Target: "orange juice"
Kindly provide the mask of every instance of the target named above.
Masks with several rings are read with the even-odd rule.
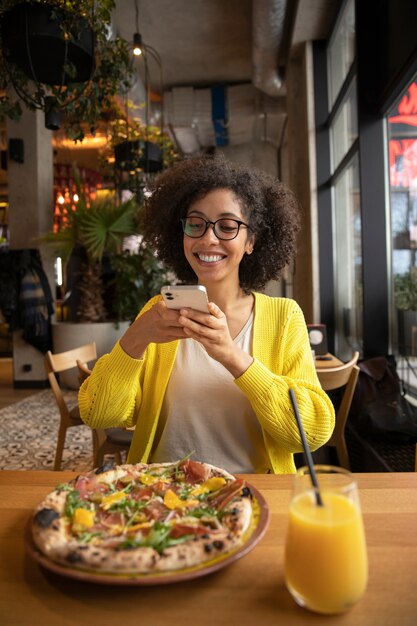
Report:
[[[364,532],[359,505],[341,493],[322,491],[323,506],[317,506],[313,492],[309,491],[295,496],[290,507],[288,532],[286,545],[285,566],[286,583],[289,590],[299,604],[319,613],[338,613],[347,609],[361,597],[365,590],[367,582],[367,558]]]

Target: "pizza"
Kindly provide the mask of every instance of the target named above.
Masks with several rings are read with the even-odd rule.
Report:
[[[253,517],[253,499],[250,489],[243,481],[224,470],[208,464],[186,459],[176,463],[126,464],[111,467],[107,466],[80,475],[70,482],[58,485],[35,509],[31,522],[32,537],[37,548],[49,561],[80,570],[106,574],[147,574],[179,571],[196,567],[225,556],[242,544],[250,529]]]

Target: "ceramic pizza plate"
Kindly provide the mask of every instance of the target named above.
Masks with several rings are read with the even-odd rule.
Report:
[[[31,532],[31,525],[29,521],[26,534],[26,548],[30,556],[42,567],[56,574],[84,582],[89,582],[110,585],[134,586],[149,585],[160,585],[176,583],[201,577],[217,571],[229,565],[249,553],[259,542],[265,534],[269,524],[269,508],[262,494],[254,487],[246,482],[253,496],[253,514],[251,524],[242,544],[233,550],[217,558],[194,567],[176,571],[145,574],[118,574],[74,569],[52,561],[41,552],[34,543]]]

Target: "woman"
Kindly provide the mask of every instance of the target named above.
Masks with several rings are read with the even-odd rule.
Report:
[[[294,388],[309,445],[314,450],[328,441],[334,426],[334,408],[318,382],[303,315],[298,305],[291,299],[269,297],[258,292],[269,280],[277,278],[295,254],[297,234],[300,226],[298,204],[293,194],[278,181],[265,173],[238,167],[219,157],[187,159],[158,176],[146,205],[143,231],[163,263],[173,270],[180,281],[205,285],[209,298],[209,314],[190,309],[169,310],[159,295],[150,300],[111,352],[98,360],[91,375],[80,388],[79,403],[82,419],[93,428],[135,425],[135,432],[128,458],[129,463],[174,461],[192,452],[195,459],[211,463],[233,472],[259,472],[290,473],[295,471],[293,454],[303,450],[289,396],[289,387]]]

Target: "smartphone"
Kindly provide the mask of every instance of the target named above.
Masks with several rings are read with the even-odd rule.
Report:
[[[161,294],[167,307],[172,309],[191,308],[199,311],[208,313],[208,299],[206,289],[203,285],[168,285],[161,288]]]

